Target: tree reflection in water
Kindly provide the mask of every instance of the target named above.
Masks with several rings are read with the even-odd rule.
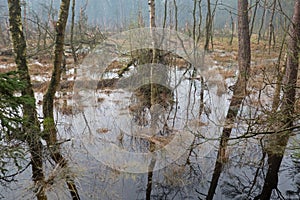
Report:
[[[213,166],[222,125],[222,117],[229,103],[230,91],[218,93],[221,86],[223,91],[225,86],[217,81],[222,78],[214,75],[210,79],[192,78],[193,70],[180,70],[169,67],[165,84],[158,84],[158,91],[157,107],[152,107],[152,113],[148,94],[147,84],[139,85],[132,90],[118,89],[102,90],[95,94],[97,99],[102,98],[91,110],[87,109],[84,113],[88,120],[84,121],[81,113],[72,112],[72,116],[58,112],[58,128],[61,138],[72,138],[71,142],[62,145],[62,150],[69,158],[72,173],[76,174],[76,180],[79,186],[79,194],[84,199],[143,199],[147,198],[156,199],[205,199],[208,191],[210,177],[213,172]],[[227,150],[231,153],[226,163],[215,194],[215,199],[252,199],[258,195],[262,189],[267,167],[264,151],[265,147],[260,136],[255,137],[243,137],[231,140]],[[147,152],[160,149],[169,144],[177,130],[185,128],[195,135],[189,149],[178,159],[164,168],[152,171],[158,165],[154,157],[148,166],[149,172],[137,174],[119,171],[115,168],[106,166],[95,158],[99,147],[92,145],[98,140],[96,136],[102,139],[111,138],[113,143],[130,152]],[[288,151],[283,160],[282,167],[279,173],[279,190],[283,196],[297,199],[299,195],[299,186],[293,182],[299,173],[297,159],[291,161]],[[124,111],[128,109],[131,124],[144,128],[142,133],[138,135],[129,135],[116,127],[117,121]],[[65,199],[69,198],[68,193],[62,186],[61,180],[57,177],[51,187],[51,191],[47,191],[49,197]],[[232,137],[241,136],[245,127],[242,122],[234,131]],[[24,194],[26,184],[20,184],[17,188]],[[94,114],[99,121],[92,122],[89,117]],[[100,130],[93,135],[88,132],[88,125],[91,131]],[[250,109],[246,105],[243,110],[247,114]],[[203,105],[203,111],[199,117],[199,108]],[[203,102],[199,102],[203,91]],[[112,109],[112,113],[106,114],[108,109]],[[156,127],[151,126],[153,119],[158,120],[153,122]],[[176,85],[172,81],[177,80]],[[111,126],[103,126],[111,123]],[[283,179],[286,175],[289,178]],[[213,132],[209,135],[205,133]]]
[[[139,77],[125,78],[121,81],[122,85],[117,88],[129,87],[128,100],[125,104],[130,113],[132,123],[139,127],[141,132],[137,135],[119,134],[116,138],[120,147],[133,152],[153,152],[169,143],[173,137],[172,133],[176,128],[185,127],[195,135],[194,139],[186,153],[165,168],[153,171],[156,165],[156,159],[154,156],[148,166],[149,173],[133,174],[121,172],[99,165],[99,162],[95,161],[95,167],[88,170],[83,177],[80,182],[85,182],[85,187],[91,188],[89,193],[104,199],[116,198],[125,199],[205,199],[208,191],[210,177],[213,171],[213,166],[216,155],[217,143],[222,126],[222,116],[229,104],[227,91],[218,94],[221,86],[224,91],[224,85],[215,80],[192,78],[193,70],[180,70],[169,68],[167,72],[166,82],[156,85],[158,91],[156,107],[151,107],[149,91],[150,85],[143,83]],[[261,137],[240,137],[245,129],[246,120],[234,128],[233,138],[238,138],[230,141],[228,148],[230,154],[224,168],[216,191],[215,198],[232,199],[253,199],[261,192],[267,168],[265,147]],[[109,95],[104,95],[105,101],[101,102],[101,107],[107,107],[106,103],[115,98],[113,90]],[[284,183],[280,182],[282,186],[280,190],[284,194],[287,189],[291,189],[291,182]],[[247,115],[252,111],[250,106],[244,106],[243,112]],[[207,149],[208,153],[204,154],[205,143],[211,145],[213,150]],[[91,174],[95,174],[93,187],[89,186]],[[100,188],[111,191],[111,194],[102,195]],[[292,166],[287,157],[283,162],[283,165]],[[261,130],[261,127],[251,125],[253,130]],[[199,108],[203,105],[203,111],[199,117]],[[82,154],[82,150],[78,150],[83,158],[90,156]],[[172,84],[171,80],[177,80],[177,84]],[[178,84],[173,91],[169,89]],[[115,111],[120,108],[116,104]],[[206,131],[213,135],[205,135]],[[279,173],[285,175],[286,170]],[[81,166],[86,169],[86,164]],[[199,96],[203,93],[203,99]],[[152,112],[156,109],[160,112]],[[292,196],[298,196],[294,192]],[[290,196],[293,191],[289,191]]]

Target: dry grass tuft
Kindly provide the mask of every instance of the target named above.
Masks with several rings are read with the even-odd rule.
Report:
[[[232,78],[236,77],[236,72],[237,71],[233,70],[220,69],[219,72],[224,79]]]
[[[35,62],[36,63],[31,63],[28,65],[29,69],[29,73],[32,75],[39,75],[43,76],[50,77],[53,69],[53,66],[51,65],[45,65]]]
[[[100,128],[95,131],[100,134],[105,134],[109,132],[110,130],[106,128]]]
[[[107,66],[106,71],[110,71],[116,69],[120,69],[124,67],[124,65],[118,61],[116,60],[114,60],[114,61],[110,63],[108,67]]]
[[[34,81],[36,82],[32,82],[32,84],[34,92],[43,93],[43,94],[47,91],[48,87],[48,86],[50,82],[46,81],[48,82],[42,82]]]

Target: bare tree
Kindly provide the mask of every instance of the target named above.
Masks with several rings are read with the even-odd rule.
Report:
[[[198,29],[198,33],[197,42],[195,43],[198,43],[199,42],[201,37],[201,33],[202,19],[203,18],[202,15],[202,7],[201,3],[202,5],[202,0],[199,0],[198,3],[199,17]]]
[[[76,53],[76,51],[74,45],[74,32],[75,16],[75,8],[76,0],[72,0],[72,10],[71,25],[71,35],[70,42],[72,54],[74,61],[75,64],[77,64],[78,60]]]
[[[193,13],[192,11],[193,15],[193,25],[192,36],[194,41],[196,41],[196,27],[197,23],[196,16],[197,2],[198,1],[194,0],[193,7]]]
[[[238,113],[239,109],[246,94],[246,88],[249,76],[251,56],[250,39],[249,29],[248,10],[248,0],[238,0],[238,29],[239,49],[238,56],[239,74],[238,79],[234,87],[233,95],[230,104],[228,112],[226,118],[226,123],[222,133],[216,161],[215,166],[208,194],[206,200],[212,200],[218,183],[219,178],[221,174],[223,166],[227,159],[226,151],[228,143],[231,133],[233,124]]]
[[[177,0],[173,0],[174,7],[174,11],[175,23],[175,29],[177,32],[178,28],[178,7],[176,1]]]
[[[213,24],[214,20],[214,19],[218,3],[219,0],[216,0],[215,3],[212,13],[211,22],[211,29],[210,40],[212,48],[213,51],[214,47],[213,38],[214,37],[213,28],[214,22]]]
[[[6,33],[7,33],[6,28],[7,30],[6,23],[6,18],[4,18],[0,17],[0,31],[1,43],[5,46],[7,46],[8,42],[8,37]],[[3,13],[5,6],[0,4],[0,14],[2,15],[5,13]]]
[[[156,27],[155,20],[155,0],[149,0],[148,3],[149,7],[149,11],[151,35],[153,40],[152,43],[153,43],[152,54],[152,63],[157,63],[157,44],[155,37],[155,33],[152,29]],[[153,169],[155,165],[156,160],[154,159],[152,159],[150,164],[147,179],[146,199],[146,200],[150,200],[151,198],[153,174]],[[150,87],[151,95],[151,106],[154,106],[156,101],[155,101],[157,93],[157,89],[155,86],[155,84],[151,83]],[[155,145],[154,143],[150,141],[150,151],[153,152],[155,151]],[[150,72],[150,77],[152,81],[154,77],[152,76],[154,75],[153,70],[153,66],[149,66],[151,67]],[[152,126],[156,123],[153,123],[153,116],[151,116],[151,126]]]
[[[28,38],[28,28],[27,13],[27,5],[26,0],[22,0],[21,2],[20,0],[21,6],[22,8],[23,6],[23,21],[24,33],[27,38]]]
[[[276,8],[277,2],[277,0],[274,0],[273,3],[271,15],[269,23],[269,42],[268,40],[269,44],[269,55],[270,53],[272,43],[273,41],[273,48],[274,48],[276,40],[275,39],[275,35],[273,22]]]
[[[258,6],[260,0],[256,0],[254,8],[253,15],[251,23],[250,34],[250,38],[252,36],[254,25],[256,17]]]
[[[258,34],[258,44],[259,44],[262,37],[262,33],[265,20],[267,7],[267,1],[269,0],[264,0],[263,12],[261,20],[261,22]]]
[[[164,7],[164,11],[163,24],[163,28],[167,27],[166,26],[167,17],[167,13],[168,3],[167,2],[169,1],[165,0]]]
[[[155,22],[155,0],[149,0],[148,3],[149,7],[149,11],[150,15],[149,14],[150,19],[149,17],[150,21],[150,28],[152,28],[156,27]]]
[[[47,198],[44,189],[44,175],[43,168],[42,149],[42,145],[40,139],[40,124],[38,120],[36,111],[35,102],[31,104],[23,104],[24,119],[26,119],[23,125],[24,131],[24,140],[27,142],[31,156],[32,178],[38,188],[36,192],[36,196],[38,200],[46,200]],[[34,101],[34,95],[29,74],[26,56],[26,43],[22,27],[21,12],[20,0],[8,0],[9,13],[10,31],[13,43],[14,50],[15,54],[15,60],[18,70],[20,74],[20,79],[25,82],[27,87],[22,91],[22,95],[31,97]]]
[[[51,152],[52,159],[62,167],[67,167],[67,161],[62,155],[60,151],[59,145],[57,145],[57,136],[53,113],[54,98],[58,87],[60,85],[61,73],[61,67],[63,60],[64,45],[66,22],[67,24],[68,15],[70,4],[70,0],[62,0],[61,2],[60,9],[59,18],[56,25],[56,36],[54,56],[54,68],[51,79],[50,84],[46,93],[43,98],[44,132],[44,137]],[[66,181],[70,192],[73,199],[79,199],[78,193],[74,182],[71,177],[67,177]]]
[[[228,12],[230,13],[231,23],[231,35],[229,43],[229,45],[232,45],[234,36],[235,26],[234,20],[232,15],[232,11]]]
[[[51,15],[53,15],[54,11],[53,13],[53,0],[51,0],[50,3],[50,5],[48,6],[44,6],[47,7],[48,11],[48,13],[47,20],[48,20],[45,24],[45,29],[44,29],[45,31],[43,39],[44,42],[43,43],[44,49],[48,48],[46,47],[47,45],[47,37],[49,33],[48,31],[49,27],[48,23],[49,25],[49,22],[51,27],[51,24],[53,21],[52,22],[53,18],[52,20]]]
[[[286,45],[286,41],[285,39],[288,31],[286,31],[282,40],[277,62],[276,65],[276,73],[277,73],[275,90],[272,104],[272,108],[273,112],[276,112],[280,104],[281,92],[282,83],[284,74],[285,74],[286,68],[286,58],[281,58],[284,56],[282,56],[284,49],[285,43]],[[283,60],[283,64],[280,63],[282,63],[282,59]]]
[[[56,141],[56,131],[54,126],[53,108],[53,104],[55,93],[60,83],[61,73],[61,68],[63,56],[64,44],[64,37],[66,24],[68,16],[68,12],[69,8],[70,0],[65,0],[61,2],[61,10],[59,18],[56,25],[56,34],[55,51],[54,68],[49,87],[43,99],[44,99],[43,106],[44,122],[46,133],[45,131],[47,140],[51,143],[55,143]]]
[[[1,22],[0,29],[0,36],[2,40],[3,45],[6,45],[6,42],[5,37],[3,33],[2,23]]]
[[[206,36],[205,41],[204,50],[208,51],[209,49],[209,45],[211,37],[212,31],[212,22],[213,24],[212,19],[213,21],[212,17],[211,6],[211,1],[209,0],[207,0],[207,8],[206,25]]]
[[[292,20],[292,24],[289,32],[290,36],[288,44],[288,51],[287,66],[285,76],[283,95],[283,101],[281,110],[282,114],[280,125],[285,128],[290,128],[293,126],[294,116],[294,107],[296,94],[297,80],[298,71],[299,65],[299,53],[300,49],[299,45],[300,39],[300,0],[296,0],[294,7],[294,12]],[[283,131],[285,132],[275,133],[270,137],[271,143],[270,147],[267,149],[268,159],[268,172],[267,172],[263,189],[260,195],[255,198],[260,200],[270,199],[273,190],[277,189],[278,181],[278,174],[283,157],[285,149],[292,131]]]
[[[139,10],[138,15],[138,27],[140,28],[144,28],[145,26],[145,24],[142,12],[143,11]],[[165,21],[167,16],[166,17],[166,13],[164,17],[164,22],[163,22],[165,26],[166,21],[165,23]]]

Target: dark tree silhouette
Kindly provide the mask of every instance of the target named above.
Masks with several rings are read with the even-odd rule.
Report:
[[[216,189],[218,184],[218,181],[222,171],[222,169],[227,159],[226,151],[229,139],[231,134],[232,128],[231,124],[233,124],[238,113],[239,109],[246,94],[246,87],[248,80],[249,76],[251,55],[250,42],[249,26],[248,13],[248,0],[238,0],[238,28],[239,50],[238,54],[239,74],[238,79],[235,85],[232,98],[226,118],[226,124],[223,130],[219,147],[217,157],[213,174],[208,194],[206,200],[212,200]]]
[[[300,35],[300,0],[296,0],[294,7],[294,12],[290,29],[289,33],[288,52],[287,64],[286,73],[284,79],[283,101],[281,110],[282,114],[280,125],[286,128],[292,128],[294,119],[293,117],[297,83],[297,78],[299,63],[299,55],[300,47],[299,49]],[[291,133],[291,131],[284,131],[286,132],[276,133],[276,132],[270,137],[272,146],[267,150],[268,158],[268,168],[263,189],[260,195],[256,197],[256,199],[267,200],[271,198],[272,190],[277,189],[278,181],[278,174],[285,150],[287,144]]]

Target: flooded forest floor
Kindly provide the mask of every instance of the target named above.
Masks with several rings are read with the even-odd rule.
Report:
[[[278,77],[282,74],[281,68],[285,65],[285,56],[280,54],[280,43],[269,49],[267,41],[262,41],[258,45],[256,38],[252,37],[251,74],[248,85],[248,92],[237,120],[233,125],[223,122],[229,105],[233,87],[238,73],[237,58],[238,50],[236,37],[232,45],[228,45],[229,39],[216,37],[214,43],[214,49],[206,54],[204,68],[195,75],[188,62],[181,57],[171,56],[172,62],[167,64],[165,86],[156,85],[158,103],[162,107],[152,107],[150,101],[149,88],[136,86],[134,91],[120,87],[120,74],[125,76],[123,84],[140,66],[131,65],[123,71],[131,57],[111,61],[104,73],[105,77],[99,81],[93,91],[74,92],[74,86],[77,79],[77,70],[81,64],[75,65],[71,54],[66,52],[66,65],[62,67],[63,72],[60,87],[55,98],[55,112],[58,135],[61,140],[63,153],[70,161],[70,169],[56,169],[52,171],[46,166],[47,175],[55,176],[54,182],[48,189],[50,199],[68,199],[68,192],[62,181],[65,174],[71,174],[75,179],[79,187],[79,193],[82,199],[141,199],[150,194],[153,199],[204,199],[209,186],[221,131],[224,126],[233,126],[233,132],[228,151],[230,154],[216,193],[216,199],[253,199],[261,190],[267,166],[264,150],[268,136],[261,134],[269,131],[273,125],[272,121],[275,114],[271,108]],[[300,171],[299,148],[299,137],[296,133],[290,140],[280,172],[278,189],[273,195],[274,199],[298,199],[300,190]],[[53,68],[52,58],[45,55],[39,54],[27,58],[31,79],[37,102],[38,114],[42,120],[42,98],[48,86]],[[29,173],[25,171],[18,182],[10,187],[18,191],[14,194],[9,194],[9,189],[2,189],[1,193],[8,195],[10,199],[21,196],[25,199],[29,199],[34,195],[30,192]],[[181,140],[176,141],[176,135],[182,129],[193,135],[192,140],[184,138],[190,146],[187,151],[176,157],[168,154],[182,149],[168,149],[169,146],[182,145]],[[12,51],[4,48],[0,53],[0,73],[16,70]],[[128,152],[144,153],[146,158],[138,157],[136,161],[147,160],[146,164],[138,166],[129,155],[122,154],[126,159],[117,156],[112,164],[111,157],[115,147]],[[95,98],[91,106],[88,100],[80,107],[74,107],[75,95]],[[154,143],[158,151],[150,174],[146,172],[153,163],[153,157],[147,157],[146,153],[153,150]],[[157,119],[155,130],[151,126],[154,115]],[[300,111],[300,101],[296,100],[296,112]],[[164,163],[163,155],[168,157],[168,163]],[[84,56],[80,59],[80,63],[84,60]],[[132,133],[126,133],[130,129]],[[131,167],[133,171],[127,170]]]

